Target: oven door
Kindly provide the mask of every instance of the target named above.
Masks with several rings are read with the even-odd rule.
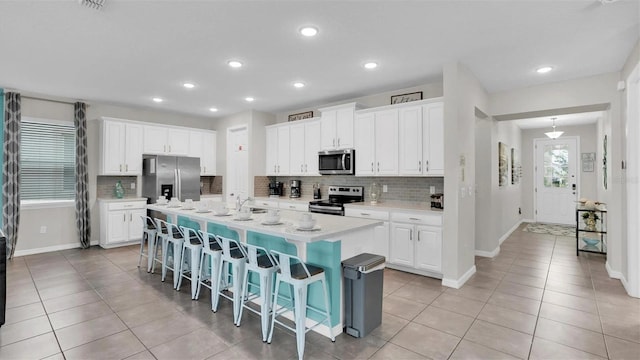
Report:
[[[319,173],[325,175],[339,174],[344,175],[353,175],[355,172],[355,151],[351,149],[345,149],[347,150],[323,151],[319,152]]]
[[[344,211],[343,207],[339,206],[335,206],[317,205],[310,204],[309,207],[309,212],[336,215],[344,216]]]

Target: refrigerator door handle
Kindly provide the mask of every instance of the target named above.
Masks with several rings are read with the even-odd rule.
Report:
[[[174,191],[173,195],[175,198],[179,194],[178,183],[178,170],[176,169],[174,169]]]
[[[182,195],[182,185],[181,170],[179,169],[177,169],[177,177],[178,181],[177,184],[178,188],[177,189],[177,193],[179,196],[179,200],[183,201],[182,200],[184,199],[181,199]]]

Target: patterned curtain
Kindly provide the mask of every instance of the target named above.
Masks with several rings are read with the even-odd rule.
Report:
[[[75,201],[76,209],[76,223],[82,248],[89,248],[90,244],[91,229],[90,224],[89,201],[88,177],[87,136],[86,111],[86,104],[81,102],[74,103],[74,121],[76,133],[76,165],[75,169],[76,191]]]
[[[20,135],[21,113],[21,97],[19,93],[11,92],[6,92],[5,97],[4,136],[4,143],[3,184],[2,189],[3,203],[2,210],[3,228],[7,241],[7,257],[12,259],[16,248],[19,224],[20,204],[20,195],[19,191],[20,179]]]

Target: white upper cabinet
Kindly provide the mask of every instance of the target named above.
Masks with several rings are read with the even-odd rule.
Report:
[[[266,175],[277,176],[290,175],[290,125],[279,125],[277,126],[270,126],[266,128],[266,144],[267,148],[266,155]]]
[[[320,150],[320,138],[319,134],[321,126],[319,120],[314,120],[310,121],[300,121],[290,125],[290,175],[315,176],[319,175],[318,170],[318,153]]]
[[[422,105],[413,107],[403,108],[399,110],[399,171],[400,175],[422,175],[423,171],[423,166],[422,162],[423,154],[423,134]]]
[[[142,125],[115,120],[106,119],[102,119],[101,123],[99,175],[137,175],[141,174],[142,164]]]
[[[443,102],[428,104],[423,106],[423,162],[426,162],[423,167],[423,172],[425,175],[438,176],[444,176],[444,125]]]
[[[355,127],[356,171],[356,175],[361,176],[389,176],[398,175],[398,113],[397,109],[390,109],[381,111],[360,113],[356,115]]]
[[[195,130],[189,130],[189,149],[188,156],[200,158],[201,176],[212,176],[216,175],[216,147],[217,135],[215,131]]]
[[[185,129],[157,126],[146,125],[144,128],[144,145],[143,150],[145,154],[155,154],[166,155],[187,156],[189,153],[189,131]]]
[[[320,109],[321,113],[321,127],[320,131],[321,145],[321,150],[342,149],[354,148],[354,113],[356,109],[356,102],[342,105]]]

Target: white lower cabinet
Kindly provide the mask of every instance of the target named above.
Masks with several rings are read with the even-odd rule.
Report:
[[[398,265],[401,270],[411,271],[416,270],[415,272],[431,275],[440,275],[442,271],[442,216],[439,214],[422,214],[403,212],[393,212],[391,216],[390,247],[390,251],[389,264]]]
[[[381,255],[385,257],[386,261],[389,261],[389,212],[386,211],[363,209],[345,208],[345,216],[379,220],[383,221],[382,225],[375,226],[374,231],[373,239],[367,239],[367,244],[366,248],[368,252],[378,255]]]
[[[128,201],[110,201],[100,201],[100,247],[107,248],[128,245],[141,239],[143,234],[143,222],[141,216],[146,216],[146,200]]]

